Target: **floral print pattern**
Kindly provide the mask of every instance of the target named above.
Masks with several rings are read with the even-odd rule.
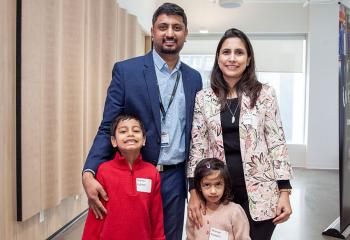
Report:
[[[292,178],[292,168],[289,159],[275,92],[273,88],[264,84],[254,107],[250,109],[250,98],[244,94],[242,96],[239,123],[239,129],[241,152],[245,180],[249,201],[249,206],[251,215],[254,220],[259,221],[270,219],[276,217],[276,211],[279,194],[277,180],[288,180]],[[199,161],[205,158],[212,157],[225,161],[225,157],[220,115],[220,105],[217,97],[211,89],[206,89],[197,93],[195,103],[192,131],[192,138],[189,161],[187,167],[187,177],[193,177],[195,168]]]

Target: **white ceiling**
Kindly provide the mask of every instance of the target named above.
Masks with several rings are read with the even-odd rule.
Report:
[[[172,2],[176,3],[184,8],[188,18],[188,27],[191,34],[198,33],[200,29],[205,28],[211,33],[223,33],[226,29],[234,27],[250,32],[280,32],[280,28],[275,30],[271,29],[266,30],[265,26],[273,26],[277,19],[293,18],[297,17],[296,21],[301,21],[300,25],[304,24],[304,19],[307,19],[307,8],[303,8],[303,0],[267,0],[269,1],[261,0],[245,0],[241,7],[235,8],[223,8],[216,3],[216,1],[208,0],[173,0]],[[156,0],[157,7],[168,0]]]
[[[235,27],[243,30],[247,32],[256,32],[254,33],[265,32],[271,33],[278,32],[293,32],[302,33],[307,32],[308,13],[309,7],[315,4],[333,4],[337,2],[336,0],[244,0],[242,6],[238,8],[224,8],[220,7],[217,0],[126,0],[117,0],[121,7],[126,8],[129,12],[138,16],[140,24],[147,33],[150,33],[152,15],[156,7],[166,2],[172,2],[177,4],[184,8],[188,18],[188,26],[190,34],[198,34],[200,29],[206,28],[211,33],[221,33],[230,28]]]

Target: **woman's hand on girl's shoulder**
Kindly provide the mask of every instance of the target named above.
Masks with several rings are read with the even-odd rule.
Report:
[[[188,209],[187,207],[188,213],[188,218],[193,222],[197,228],[198,229],[203,226],[203,223],[202,214],[205,215],[205,207],[201,200],[199,198],[194,188],[190,192],[190,198],[188,204]]]

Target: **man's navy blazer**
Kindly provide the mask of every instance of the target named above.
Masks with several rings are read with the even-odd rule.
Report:
[[[85,163],[84,169],[90,169],[96,172],[98,167],[103,162],[114,158],[115,152],[111,144],[110,135],[110,126],[113,120],[119,115],[123,113],[128,114],[132,114],[140,118],[144,125],[146,130],[146,144],[142,151],[143,159],[155,165],[157,164],[160,151],[160,137],[161,125],[160,108],[157,81],[153,59],[152,51],[144,56],[129,59],[115,64],[112,73],[112,80],[108,89],[104,110],[103,118]],[[182,62],[180,68],[182,74],[182,78],[186,105],[186,119],[185,130],[186,158],[188,159],[194,103],[196,93],[202,88],[202,82],[200,73]]]

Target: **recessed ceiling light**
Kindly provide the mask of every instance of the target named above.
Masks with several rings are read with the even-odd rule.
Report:
[[[209,32],[208,29],[201,28],[199,31],[199,33],[204,34],[208,33]]]

